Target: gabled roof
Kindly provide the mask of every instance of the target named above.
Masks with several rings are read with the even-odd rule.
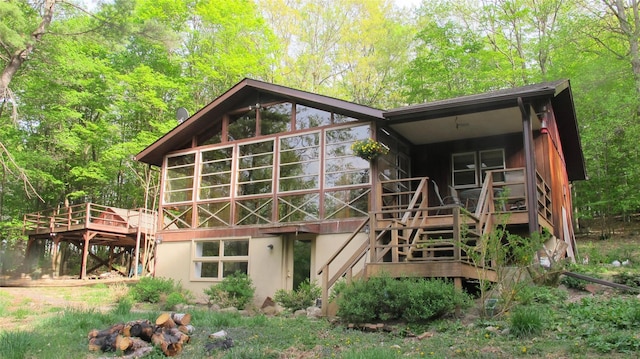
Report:
[[[149,146],[135,156],[136,160],[161,167],[164,154],[178,149],[188,147],[193,137],[211,127],[220,120],[224,113],[234,109],[248,97],[255,94],[261,94],[289,101],[327,111],[334,112],[351,117],[367,120],[383,120],[382,110],[377,109],[334,98],[256,80],[245,78],[230,89]]]
[[[554,111],[559,134],[565,159],[568,176],[570,180],[586,180],[586,171],[571,89],[569,80],[563,80],[548,82],[460,97],[398,108],[384,112],[385,123],[393,128],[411,122],[432,120],[465,115],[509,108],[518,108],[517,102],[519,97],[526,103],[531,103],[541,100],[550,100]]]

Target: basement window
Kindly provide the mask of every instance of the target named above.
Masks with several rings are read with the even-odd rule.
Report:
[[[249,238],[229,238],[227,239],[203,239],[193,240],[192,245],[192,267],[191,280],[221,280],[237,271],[248,275],[249,247]]]

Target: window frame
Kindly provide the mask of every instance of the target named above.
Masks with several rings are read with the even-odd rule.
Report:
[[[220,238],[202,238],[192,239],[191,244],[190,277],[190,281],[220,282],[225,278],[224,273],[224,263],[247,263],[247,276],[250,271],[250,242],[251,237],[222,237]],[[247,255],[239,256],[224,256],[225,246],[225,242],[235,242],[246,241],[247,245]],[[198,272],[197,263],[217,263],[218,267],[218,277],[202,277],[201,274],[202,267],[200,267],[200,275]],[[198,255],[198,246],[207,243],[213,243],[218,241],[219,245],[218,250],[219,252],[217,256],[206,256]]]
[[[484,180],[484,176],[487,171],[494,170],[506,169],[505,152],[505,148],[492,148],[482,150],[460,152],[451,154],[451,184],[453,188],[460,189],[476,188],[481,186]],[[502,161],[502,166],[482,166],[482,155],[491,152],[499,152],[501,153]],[[467,164],[467,168],[456,169],[455,164],[455,157],[470,156],[468,155],[473,155],[474,162]],[[470,173],[474,173],[474,184],[460,184],[456,183],[456,174]]]

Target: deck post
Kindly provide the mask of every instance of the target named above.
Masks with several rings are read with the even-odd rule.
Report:
[[[523,140],[525,155],[525,185],[526,196],[529,205],[527,206],[529,227],[529,234],[537,233],[539,229],[537,207],[537,186],[535,163],[535,151],[533,139],[532,126],[530,112],[523,102],[522,98],[518,97],[517,101],[522,115],[523,131]]]
[[[322,314],[324,317],[328,316],[329,304],[329,297],[328,293],[329,289],[328,287],[329,279],[329,270],[328,266],[325,266],[322,273],[322,282],[323,284],[321,302],[322,300],[321,307]]]
[[[83,246],[82,251],[83,249],[82,261],[81,268],[80,279],[86,279],[87,264],[88,256],[89,242],[90,240],[89,231],[85,231],[83,234]]]
[[[453,209],[453,231],[454,253],[454,260],[459,261],[460,259],[460,252],[461,248],[460,247],[461,243],[460,232],[460,213],[461,211],[459,206],[455,206]]]

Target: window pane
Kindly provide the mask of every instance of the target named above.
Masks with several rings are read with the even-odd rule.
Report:
[[[334,113],[333,122],[335,124],[339,124],[343,123],[354,122],[358,120],[344,115]]]
[[[320,197],[318,193],[313,193],[309,194],[288,196],[283,196],[278,198],[278,210],[279,222],[295,222],[313,220],[319,219]]]
[[[319,188],[319,182],[320,164],[319,160],[320,154],[320,148],[319,146],[320,136],[318,132],[291,137],[281,138],[280,143],[280,172],[279,191],[283,192],[297,190],[312,189]]]
[[[325,193],[325,202],[324,200],[325,210],[325,219],[331,219],[349,218],[360,217],[365,217],[368,215],[370,190],[367,188],[361,188],[359,189],[330,192]]]
[[[203,257],[215,257],[219,256],[220,252],[220,242],[218,241],[214,241],[210,242],[198,242],[197,247],[198,245],[197,254],[198,256]]]
[[[236,225],[245,225],[266,224],[272,222],[272,197],[266,198],[243,200],[236,200]]]
[[[248,273],[248,262],[223,262],[223,277],[226,277],[231,275],[235,273],[236,272],[240,272],[246,274]]]
[[[232,241],[227,239],[224,243],[224,257],[235,256],[248,256],[249,248],[249,240],[236,240]]]
[[[301,105],[296,105],[296,129],[306,129],[329,125],[331,124],[331,113],[324,111]]]
[[[369,126],[356,126],[356,127],[326,130],[325,182],[326,187],[344,186],[358,184],[366,184],[370,183],[370,163],[363,159],[353,155],[351,148],[351,144],[356,140],[362,140],[369,137]]]
[[[168,229],[191,228],[192,222],[192,209],[191,205],[173,206],[163,208],[164,222],[164,229]]]
[[[242,145],[239,146],[240,158],[239,157],[238,188],[238,195],[243,195],[264,194],[272,192],[273,169],[274,155],[273,156],[274,145],[274,140],[267,141]]]
[[[167,158],[167,165],[164,186],[164,203],[171,203],[189,201],[193,200],[194,171],[195,153],[175,156]]]
[[[195,162],[195,153],[191,153],[191,154],[182,155],[169,157],[167,160],[167,167],[169,168],[182,166],[192,164],[196,163]]]
[[[469,153],[460,153],[452,155],[453,179],[453,187],[466,186],[477,186],[477,176],[476,152],[471,152]]]
[[[228,128],[228,140],[233,141],[243,139],[252,138],[256,136],[256,110],[251,110],[242,115],[231,118]]]
[[[203,228],[227,226],[231,225],[230,215],[231,204],[228,202],[220,202],[216,203],[206,203],[198,205],[198,227]]]
[[[261,124],[261,135],[267,135],[291,131],[292,111],[292,103],[283,103],[281,104],[273,105],[260,110]]]
[[[195,262],[195,269],[196,277],[205,278],[218,278],[219,270],[219,262]]]

